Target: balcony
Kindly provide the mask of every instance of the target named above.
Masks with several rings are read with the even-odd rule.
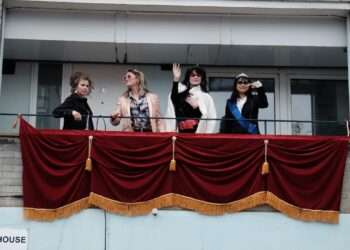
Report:
[[[14,133],[11,135],[0,135],[0,167],[1,165],[0,174],[0,207],[22,207],[22,162],[19,141],[18,135]],[[350,157],[348,154],[345,170],[344,180],[341,199],[341,213],[350,213],[350,165]],[[250,211],[259,212],[271,212],[275,210],[265,206],[254,208]],[[343,133],[347,130],[344,124],[343,125]],[[269,121],[263,121],[262,120],[263,124]],[[272,121],[278,123],[282,121]],[[287,121],[290,123],[297,121]]]

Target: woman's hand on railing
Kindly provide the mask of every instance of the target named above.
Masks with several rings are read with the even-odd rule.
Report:
[[[118,125],[121,119],[121,117],[120,119],[121,115],[120,112],[116,112],[118,111],[114,112],[111,114],[111,123],[114,125]]]

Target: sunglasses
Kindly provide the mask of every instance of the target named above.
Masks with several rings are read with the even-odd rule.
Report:
[[[133,76],[131,74],[127,74],[123,76],[122,79],[123,80],[125,81],[132,78]]]
[[[238,84],[242,84],[247,85],[250,83],[248,81],[244,81],[243,79],[243,81],[241,80],[236,83]]]
[[[128,69],[126,74],[123,77],[122,75],[122,80],[125,81],[129,80],[127,79],[131,79],[135,76],[133,75],[138,76],[140,76],[140,72],[138,70],[134,69]]]
[[[201,75],[195,73],[193,73],[189,75],[191,76],[189,77],[201,77]]]

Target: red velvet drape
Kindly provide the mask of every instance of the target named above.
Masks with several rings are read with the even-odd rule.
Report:
[[[172,158],[172,133],[133,133],[89,131],[36,130],[22,119],[20,133],[24,169],[23,174],[24,205],[27,218],[48,220],[67,216],[84,208],[93,205],[112,212],[133,215],[148,213],[154,207],[177,206],[212,215],[238,211],[262,204],[267,204],[288,215],[298,219],[337,222],[344,170],[347,154],[348,138],[342,137],[253,136],[180,134],[176,135],[175,149],[176,171],[169,171],[169,164]],[[91,148],[92,168],[91,172],[85,170],[85,161],[88,156],[88,135],[93,136]],[[269,173],[262,175],[262,165],[265,159],[264,140],[268,140],[266,157],[269,164]]]
[[[23,120],[21,120],[20,133],[20,138],[23,166],[23,201],[25,207],[41,209],[46,212],[48,219],[53,219],[61,213],[55,209],[71,204],[76,206],[70,206],[69,210],[73,212],[89,206],[88,201],[90,190],[91,177],[89,172],[85,171],[82,167],[85,163],[87,149],[86,136],[84,136],[84,131],[67,131],[63,137],[61,131],[54,131],[36,130]]]
[[[267,186],[269,191],[283,200],[287,202],[304,208],[316,210],[331,210],[338,211],[340,206],[341,194],[345,163],[347,158],[348,142],[347,138],[328,137],[328,138],[321,137],[277,138],[271,141],[269,148],[269,160],[271,167],[271,172],[268,176],[268,181]]]

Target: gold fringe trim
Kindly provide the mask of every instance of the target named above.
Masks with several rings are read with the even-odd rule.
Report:
[[[49,209],[31,208],[25,207],[24,210],[24,218],[26,219],[33,220],[46,221],[50,221],[61,218],[65,218],[70,216],[81,211],[81,210],[85,209],[89,207],[89,198],[87,197],[85,198],[84,198],[59,208],[53,209]]]
[[[264,191],[263,191],[236,201],[222,204],[206,202],[174,193],[164,195],[148,201],[142,202],[131,203],[119,202],[94,193],[90,194],[89,203],[110,212],[124,215],[133,216],[149,214],[152,210],[154,208],[177,207],[191,210],[208,215],[223,215],[221,214],[236,212],[255,207],[265,203],[266,195]]]
[[[251,195],[239,200],[227,203],[213,203],[200,200],[188,197],[182,195],[174,194],[174,206],[195,211],[202,214],[209,215],[222,215],[226,213],[232,213],[256,207],[265,203],[265,192],[263,191]]]
[[[162,208],[169,207],[173,206],[173,200],[172,198],[173,194],[167,194],[148,201],[142,202],[129,203],[116,201],[105,197],[95,193],[90,193],[89,203],[95,206],[103,209],[109,212],[114,213],[130,216],[134,216],[143,215],[147,214],[151,212],[153,208]]]
[[[32,220],[49,221],[70,216],[82,210],[91,206],[95,206],[109,212],[129,216],[135,216],[148,214],[155,208],[178,207],[184,209],[192,210],[205,215],[222,215],[226,213],[233,213],[252,208],[266,204],[283,213],[292,218],[304,221],[316,221],[335,224],[339,223],[339,212],[331,210],[316,210],[301,208],[284,201],[272,193],[267,191],[262,191],[236,201],[227,203],[212,203],[177,194],[172,193],[161,196],[148,201],[131,203],[121,202],[110,199],[95,193],[90,193],[90,196],[56,209],[46,209],[24,208],[24,218]]]
[[[305,221],[316,221],[335,224],[339,224],[339,212],[332,210],[318,210],[308,209],[297,207],[281,199],[272,193],[270,192],[266,192],[266,203],[277,210],[283,213],[292,218]]]

